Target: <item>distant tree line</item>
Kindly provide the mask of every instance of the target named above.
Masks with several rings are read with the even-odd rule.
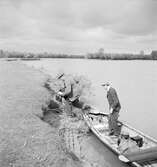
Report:
[[[39,58],[76,58],[81,59],[86,57],[83,55],[73,55],[63,54],[59,54],[45,53],[42,53],[35,55]]]
[[[151,54],[144,54],[143,50],[140,54],[123,53],[105,53],[104,54],[103,49],[99,49],[99,51],[95,53],[88,53],[86,56],[86,58],[90,59],[94,59],[109,60],[157,60],[157,49],[156,51],[152,51]]]
[[[11,52],[0,50],[0,58],[79,58],[77,59],[85,58],[85,56],[83,55],[76,55],[60,54],[56,54],[44,52],[42,53],[33,53],[17,52]]]
[[[87,57],[89,59],[95,59],[110,60],[136,60],[138,59],[141,60],[139,59],[144,60],[150,60],[155,59],[155,55],[154,57],[150,54],[151,55],[146,54],[148,55],[133,54],[119,54],[105,53],[103,56],[98,54],[88,54]]]
[[[151,55],[153,60],[157,60],[157,49],[156,51],[152,51]]]
[[[104,51],[103,49],[99,49],[99,51],[95,53],[89,53],[85,55],[77,55],[59,54],[49,53],[45,52],[41,53],[35,53],[17,52],[12,52],[0,50],[0,58],[68,58],[72,59],[73,58],[82,59],[86,58],[87,59],[93,59],[110,60],[157,60],[157,50],[152,51],[151,54],[144,54],[144,52],[142,52],[139,54],[135,54],[127,53],[129,54],[123,53],[125,54],[121,53],[123,54],[115,53],[104,53]]]

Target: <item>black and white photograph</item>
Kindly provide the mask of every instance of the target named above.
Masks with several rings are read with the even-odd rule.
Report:
[[[0,0],[0,167],[157,167],[157,58],[157,0]]]

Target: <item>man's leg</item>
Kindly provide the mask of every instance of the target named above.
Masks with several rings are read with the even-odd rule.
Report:
[[[113,111],[112,116],[112,126],[114,134],[117,135],[119,134],[119,130],[118,123],[119,112]]]
[[[110,134],[112,134],[114,132],[113,121],[113,114],[111,114],[113,113],[109,114],[108,119],[109,133]]]

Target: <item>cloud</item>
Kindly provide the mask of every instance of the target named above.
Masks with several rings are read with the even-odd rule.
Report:
[[[119,24],[115,25],[115,31],[128,35],[146,35],[154,32],[157,28],[157,21],[156,23],[157,17],[157,3],[152,1],[142,0],[144,1],[131,1],[130,5],[129,5],[128,9],[125,13],[125,17],[123,17],[122,16],[121,21]]]
[[[155,37],[157,33],[156,31],[157,27],[157,4],[155,0],[113,0],[48,0],[0,0],[0,34],[1,46],[8,48],[16,48],[16,43],[20,43],[21,50],[25,48],[30,49],[36,48],[36,50],[41,49],[42,45],[48,50],[65,51],[69,52],[71,46],[77,52],[87,52],[95,47],[96,49],[100,47],[106,47],[110,50],[119,50],[125,51],[129,50],[128,47],[132,50],[137,50],[144,47],[148,50],[155,47],[154,46],[157,42]],[[28,44],[29,41],[31,45]],[[137,48],[135,45],[136,42]]]

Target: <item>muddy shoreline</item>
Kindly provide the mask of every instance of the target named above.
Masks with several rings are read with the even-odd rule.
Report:
[[[16,167],[89,167],[103,167],[114,166],[119,167],[128,166],[118,161],[116,156],[108,149],[93,135],[88,130],[84,123],[81,119],[81,115],[79,109],[73,108],[75,117],[71,116],[71,112],[69,112],[72,106],[66,105],[60,105],[57,107],[61,110],[54,112],[49,111],[45,115],[42,108],[46,106],[48,101],[52,99],[53,95],[57,88],[57,86],[53,85],[54,90],[52,93],[44,87],[44,84],[50,76],[46,75],[42,71],[31,68],[17,62],[6,62],[0,61],[0,93],[1,91],[0,98],[0,166],[5,167],[13,166]],[[81,99],[86,99],[85,94]]]
[[[63,151],[68,157],[70,159],[70,163],[66,160],[67,165],[68,167],[71,163],[71,166],[78,166],[82,167],[85,166],[84,163],[88,163],[83,159],[82,146],[82,142],[88,135],[89,130],[83,119],[81,115],[81,110],[70,105],[68,102],[64,101],[64,104],[60,102],[55,99],[56,96],[55,89],[51,84],[52,82],[56,82],[58,86],[59,79],[53,79],[53,81],[49,82],[45,82],[44,86],[48,91],[50,93],[51,97],[46,103],[46,104],[42,106],[43,114],[43,115],[40,119],[45,122],[49,124],[51,127],[55,127],[57,130],[61,139],[61,147]],[[51,78],[47,79],[51,81]]]
[[[0,75],[1,79],[0,86],[0,147],[0,167],[7,167],[11,166],[18,167],[46,167],[50,166],[55,167],[70,166],[74,166],[72,161],[69,157],[63,150],[61,146],[62,141],[61,140],[57,126],[51,126],[38,118],[43,115],[42,106],[50,97],[48,91],[42,86],[47,78],[47,76],[37,70],[35,70],[17,62],[6,62],[0,61]]]

